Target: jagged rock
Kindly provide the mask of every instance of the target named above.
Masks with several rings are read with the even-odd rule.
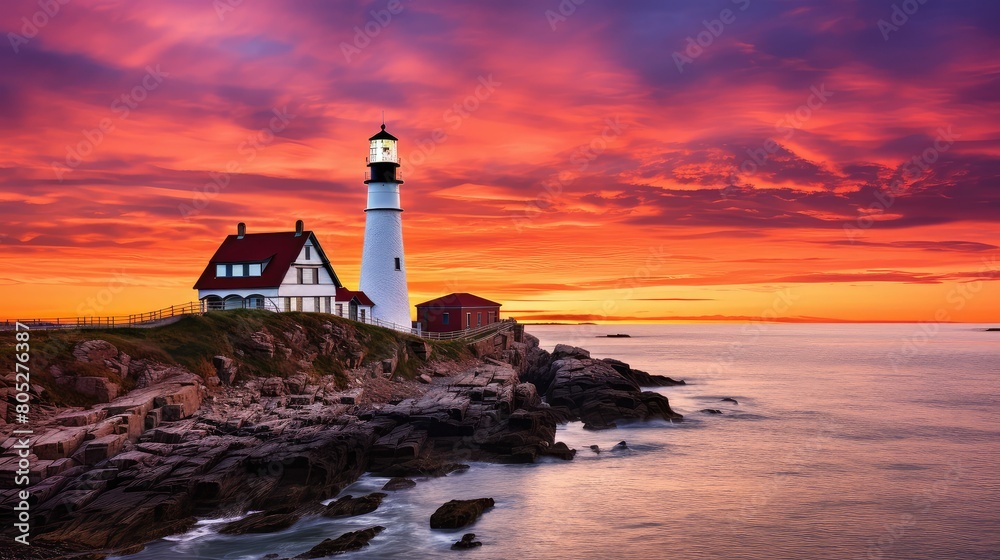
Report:
[[[129,375],[135,378],[138,388],[142,388],[151,387],[161,383],[168,379],[180,379],[192,375],[189,371],[180,366],[166,364],[154,360],[142,359],[132,359],[129,365]]]
[[[515,386],[514,399],[514,409],[518,408],[530,410],[538,407],[541,403],[541,399],[534,384],[530,383],[520,383]]]
[[[452,549],[469,549],[478,547],[482,546],[482,542],[477,541],[475,540],[476,536],[474,533],[468,533],[463,535],[462,539],[458,541],[451,546]]]
[[[119,385],[103,377],[79,377],[74,379],[74,389],[80,393],[92,397],[99,402],[110,402],[118,396],[120,389]]]
[[[349,532],[342,535],[336,539],[327,539],[306,552],[295,557],[301,559],[307,559],[322,558],[355,550],[358,550],[368,546],[369,541],[382,532],[385,528],[381,526],[375,526],[367,529]]]
[[[543,455],[556,457],[565,460],[572,460],[575,456],[577,450],[569,448],[564,442],[556,442],[555,444],[541,451]]]
[[[303,393],[309,381],[308,376],[303,374],[299,374],[290,377],[284,380],[284,384],[288,394],[293,395],[299,395]]]
[[[416,486],[416,482],[407,478],[399,477],[395,477],[388,480],[381,490],[392,491],[396,491],[411,488]]]
[[[721,399],[722,402],[730,402],[734,404],[739,404],[737,400],[733,398],[727,398],[729,397]]]
[[[104,364],[106,360],[112,359],[118,357],[118,350],[115,346],[108,342],[103,340],[89,340],[78,343],[74,348],[72,352],[73,356],[79,361],[86,363],[93,363]]]
[[[722,411],[718,409],[702,409],[700,412],[708,414],[722,414]]]
[[[435,529],[452,529],[464,527],[474,523],[485,510],[495,505],[493,498],[481,498],[469,500],[452,500],[439,507],[430,517],[430,528]]]
[[[273,358],[275,349],[274,337],[265,330],[261,330],[250,335],[250,340],[247,346],[250,350],[265,355],[269,358]]]
[[[547,366],[537,365],[524,376],[526,381],[534,382],[538,388],[546,387],[546,400],[554,408],[563,408],[569,411],[572,419],[581,419],[587,429],[603,429],[615,427],[618,420],[647,420],[657,418],[668,420],[679,420],[683,417],[672,410],[666,397],[652,392],[642,392],[634,381],[624,376],[607,362],[580,357],[587,351],[569,346],[559,346]]]
[[[262,396],[274,397],[278,397],[285,394],[285,385],[283,381],[280,377],[271,377],[264,380],[263,381],[260,386],[260,392]]]
[[[354,516],[369,513],[376,510],[387,495],[387,494],[377,492],[355,498],[350,495],[345,496],[328,505],[321,515],[327,517]]]
[[[213,365],[216,369],[216,375],[222,385],[230,385],[235,378],[238,368],[232,359],[225,356],[213,356]]]
[[[618,443],[612,448],[612,451],[619,450],[624,450],[629,449],[626,441],[623,440]]]
[[[594,453],[599,454],[601,453],[601,450],[599,446],[597,445],[591,445],[590,448]]]
[[[604,358],[601,361],[609,365],[625,377],[641,387],[654,387],[669,386],[686,385],[685,381],[681,380],[675,380],[669,377],[658,375],[653,375],[641,370],[631,368],[629,364],[612,358]]]
[[[421,374],[418,378],[419,381],[425,384],[431,384],[433,381],[431,377],[429,375],[425,374]]]
[[[564,344],[557,344],[552,353],[551,360],[554,361],[567,358],[584,359],[590,359],[591,357],[590,352],[582,348]]]

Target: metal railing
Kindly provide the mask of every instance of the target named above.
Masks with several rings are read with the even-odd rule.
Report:
[[[44,330],[55,329],[92,328],[124,328],[149,325],[157,323],[162,320],[189,314],[203,314],[206,310],[206,303],[199,301],[169,307],[144,313],[103,317],[93,316],[53,318],[29,318],[17,320],[8,320],[0,323],[0,330],[13,330],[18,322],[32,329]]]
[[[17,322],[32,329],[43,330],[93,328],[124,328],[154,326],[163,320],[186,315],[203,314],[209,311],[222,311],[247,308],[281,312],[280,306],[270,298],[263,298],[262,305],[251,305],[248,299],[244,299],[241,306],[237,307],[232,304],[226,306],[225,301],[217,302],[199,301],[167,307],[159,310],[136,314],[99,317],[30,318],[0,322],[0,331],[14,330]],[[429,340],[477,342],[513,328],[516,323],[515,319],[505,319],[474,328],[448,332],[428,332],[367,316],[362,320],[334,314],[339,317],[353,321],[390,329]]]
[[[371,318],[363,322],[403,332],[426,339],[443,341],[454,340],[472,340],[477,341],[511,329],[517,322],[513,319],[506,319],[487,324],[479,327],[447,332],[426,332],[419,329],[405,327],[375,318]]]

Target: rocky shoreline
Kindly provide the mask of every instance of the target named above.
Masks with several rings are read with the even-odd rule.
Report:
[[[551,354],[538,346],[538,340],[518,329],[471,347],[470,353],[436,357],[434,347],[413,338],[385,352],[371,352],[372,339],[345,323],[326,322],[312,332],[247,332],[233,345],[233,354],[212,356],[212,371],[195,373],[181,365],[132,356],[99,337],[74,343],[71,361],[52,366],[73,387],[96,387],[93,393],[110,401],[87,408],[52,408],[36,421],[31,476],[32,547],[16,546],[17,558],[94,558],[139,551],[147,542],[189,529],[198,517],[261,511],[220,529],[229,533],[281,531],[307,515],[356,515],[378,508],[382,495],[343,498],[324,508],[319,501],[334,497],[366,472],[391,477],[395,489],[413,485],[407,477],[439,476],[467,467],[466,462],[529,463],[548,456],[570,461],[577,451],[555,440],[557,423],[580,420],[589,429],[608,429],[623,421],[680,420],[664,396],[639,387],[684,383],[632,369],[621,361],[592,359],[586,350],[560,344]],[[11,519],[19,498],[13,482],[17,463],[10,437],[0,453],[0,510]],[[286,376],[251,377],[242,370],[277,353],[277,359],[298,361],[304,371]],[[355,535],[334,536],[316,545],[321,558],[340,546],[362,547],[382,530],[375,527]],[[136,388],[117,398],[113,380],[91,374],[102,367],[116,372],[123,385],[133,381]],[[337,375],[319,375],[305,364],[324,364],[331,359],[345,366]],[[475,546],[471,537],[457,548]],[[13,425],[0,425],[9,434]]]

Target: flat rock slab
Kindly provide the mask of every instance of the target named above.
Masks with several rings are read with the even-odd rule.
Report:
[[[66,412],[57,416],[55,420],[58,424],[69,427],[79,427],[97,423],[107,417],[107,411],[103,409],[93,409],[71,412]]]
[[[41,436],[34,442],[32,452],[41,459],[52,460],[69,457],[75,452],[83,442],[87,432],[86,428],[78,427],[66,427],[52,430]]]

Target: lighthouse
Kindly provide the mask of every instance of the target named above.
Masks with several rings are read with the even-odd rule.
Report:
[[[398,139],[386,131],[384,122],[380,131],[369,139],[369,154],[367,161],[366,183],[368,187],[364,241],[359,288],[374,301],[373,316],[381,321],[391,323],[402,329],[410,329],[411,322],[402,231],[402,209],[400,203],[400,186],[402,182],[397,146]]]

